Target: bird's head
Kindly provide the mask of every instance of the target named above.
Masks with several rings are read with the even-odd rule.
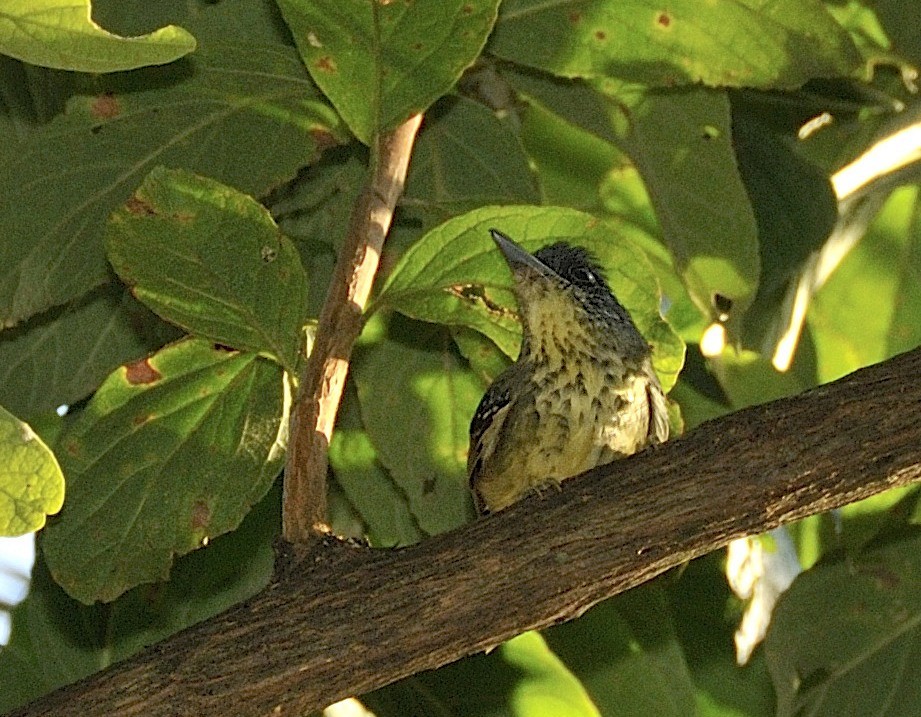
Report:
[[[569,341],[583,334],[589,342],[615,343],[619,352],[640,355],[648,355],[649,347],[636,328],[629,314],[613,294],[597,262],[586,249],[563,242],[554,243],[531,254],[498,230],[492,229],[490,233],[512,271],[526,341],[539,343]]]

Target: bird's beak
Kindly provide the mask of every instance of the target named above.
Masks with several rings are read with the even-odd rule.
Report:
[[[557,274],[530,253],[525,250],[507,236],[495,229],[490,229],[490,235],[503,254],[513,273],[523,268],[530,268],[545,277],[558,278]]]

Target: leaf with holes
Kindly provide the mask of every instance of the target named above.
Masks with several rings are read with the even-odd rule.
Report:
[[[272,357],[290,371],[295,372],[302,326],[306,319],[306,276],[294,244],[280,233],[267,210],[250,197],[212,180],[183,171],[155,168],[125,205],[111,217],[107,233],[108,256],[120,277],[131,287],[135,296],[163,317],[190,332],[238,349],[254,351]]]
[[[151,357],[122,367],[112,373],[58,443],[63,468],[68,478],[68,497],[62,513],[46,530],[43,548],[51,574],[71,595],[84,602],[110,601],[137,584],[165,579],[175,556],[190,552],[216,536],[236,528],[252,506],[265,494],[281,467],[285,448],[290,394],[284,372],[276,365],[252,354],[223,349],[201,339],[188,339],[167,347]]]
[[[862,57],[844,29],[832,17],[819,0],[730,0],[702,3],[697,0],[636,0],[618,3],[605,0],[563,0],[549,3],[542,0],[508,0],[504,4],[488,49],[499,57],[566,77],[616,77],[656,87],[698,83],[713,86],[777,88],[794,88],[813,78],[849,75],[858,71]]]

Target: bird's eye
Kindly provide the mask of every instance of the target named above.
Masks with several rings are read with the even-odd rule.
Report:
[[[594,273],[590,269],[583,267],[575,267],[571,272],[571,278],[574,283],[582,285],[593,285],[597,283],[597,278]]]

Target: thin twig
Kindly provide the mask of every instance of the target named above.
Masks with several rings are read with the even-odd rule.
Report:
[[[283,513],[283,536],[290,543],[301,543],[327,531],[326,482],[328,449],[347,373],[351,349],[361,330],[361,319],[376,273],[385,237],[389,229],[396,203],[403,189],[410,155],[423,116],[415,115],[394,130],[379,136],[373,148],[369,176],[351,215],[348,232],[333,273],[331,284],[320,318],[316,338],[301,381],[299,396],[292,413],[290,440],[285,471]]]

